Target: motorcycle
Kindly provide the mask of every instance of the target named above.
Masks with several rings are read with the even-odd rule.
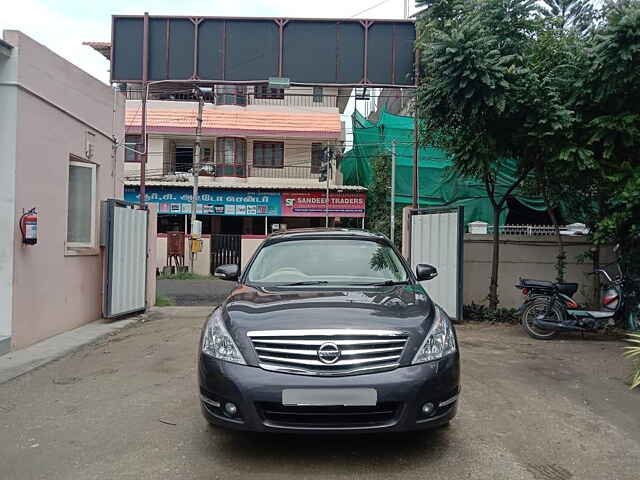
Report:
[[[591,274],[600,274],[604,280],[601,310],[590,310],[580,307],[573,297],[578,289],[578,283],[559,283],[521,278],[516,287],[527,297],[520,308],[522,326],[531,337],[542,340],[552,339],[559,332],[567,331],[580,332],[599,330],[624,323],[625,317],[629,326],[637,323],[638,302],[629,303],[635,308],[627,308],[627,298],[635,300],[637,289],[630,287],[631,281],[623,274],[619,259],[597,270]],[[612,277],[606,269],[612,265],[616,266],[617,271]]]

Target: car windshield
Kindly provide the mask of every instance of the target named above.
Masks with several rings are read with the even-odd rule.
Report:
[[[266,246],[260,250],[249,270],[246,278],[249,283],[310,285],[317,284],[369,284],[406,282],[409,278],[406,270],[395,252],[390,246],[369,240],[349,239],[300,239],[281,242]]]

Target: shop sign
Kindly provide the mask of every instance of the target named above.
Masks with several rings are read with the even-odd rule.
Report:
[[[280,193],[274,192],[254,192],[248,191],[200,189],[198,194],[197,213],[203,215],[268,216],[281,216],[281,200]],[[148,203],[158,203],[158,214],[191,214],[192,193],[190,189],[182,188],[147,187],[145,196]],[[126,187],[124,197],[125,201],[139,202],[140,198],[138,187]]]
[[[312,217],[325,216],[326,212],[326,192],[285,192],[282,192],[282,216],[287,217],[295,216]],[[331,192],[329,198],[328,212],[330,217],[364,217],[366,206],[366,194],[361,192],[357,193],[345,192]]]

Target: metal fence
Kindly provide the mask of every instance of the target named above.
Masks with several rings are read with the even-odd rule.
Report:
[[[499,231],[501,235],[513,235],[536,236],[555,236],[556,234],[555,229],[553,225],[504,225],[499,227]],[[487,226],[488,233],[494,233],[495,228],[492,224]],[[564,226],[560,226],[561,233],[567,231]]]

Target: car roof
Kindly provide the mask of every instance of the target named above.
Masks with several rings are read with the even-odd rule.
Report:
[[[316,238],[349,238],[381,241],[388,241],[386,236],[379,233],[356,229],[340,228],[306,228],[304,229],[295,229],[276,232],[267,237],[266,242],[274,242],[295,239]]]

